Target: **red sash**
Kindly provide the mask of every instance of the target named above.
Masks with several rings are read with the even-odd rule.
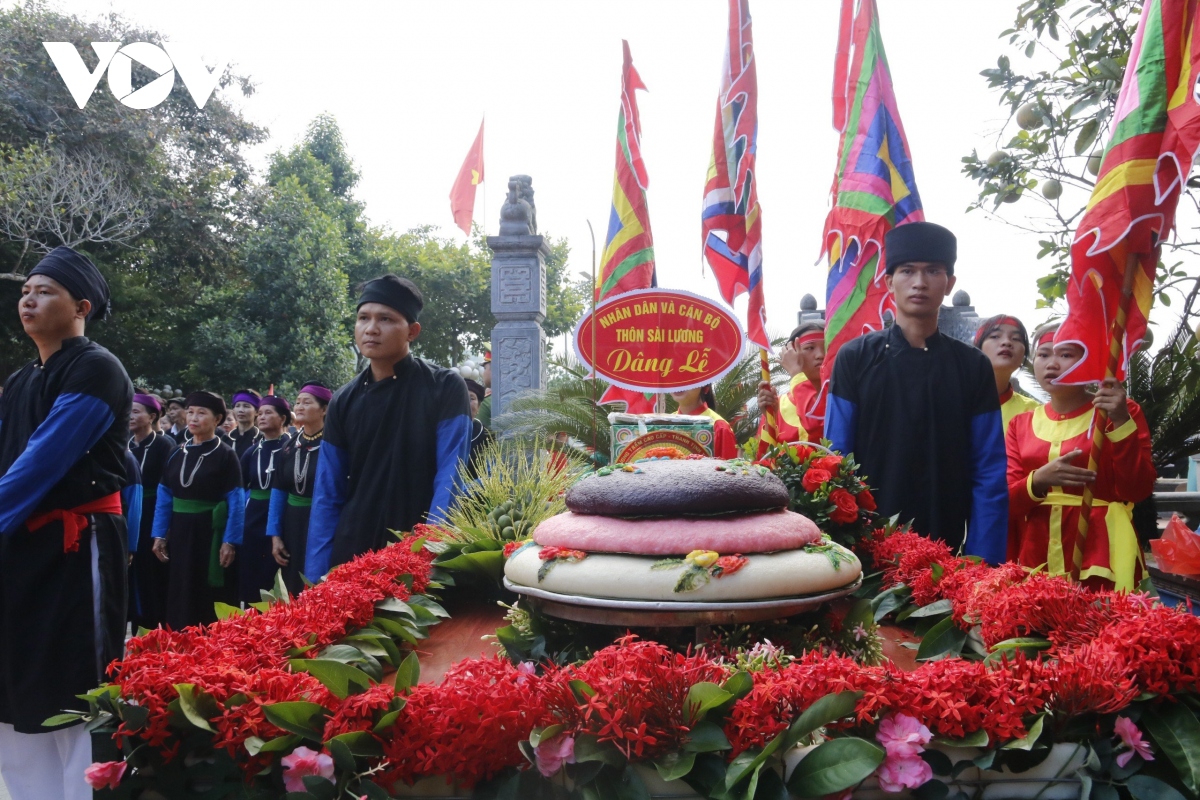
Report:
[[[119,491],[71,509],[56,509],[29,517],[25,523],[28,530],[32,532],[54,521],[61,521],[63,526],[63,553],[78,552],[80,531],[88,525],[87,515],[107,513],[119,515],[123,513]]]

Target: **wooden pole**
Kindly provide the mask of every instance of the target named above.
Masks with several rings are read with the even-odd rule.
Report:
[[[1125,336],[1128,312],[1137,273],[1140,268],[1138,253],[1128,253],[1126,260],[1122,289],[1116,317],[1110,335],[1109,356],[1105,374],[1105,381],[1116,376],[1123,350],[1122,343]],[[1090,527],[1090,516],[1094,498],[1092,484],[1086,484],[1083,490],[1078,528],[1073,554],[1072,578],[1078,579],[1082,567],[1083,549]],[[1099,457],[1104,441],[1104,431],[1107,421],[1107,413],[1097,408],[1093,413],[1092,439],[1089,457],[1088,469],[1094,472],[1098,470]]]
[[[768,409],[766,412],[765,432],[772,441],[778,441],[778,437],[776,419],[774,411]],[[761,380],[770,383],[771,377],[771,373],[766,349],[760,349]]]

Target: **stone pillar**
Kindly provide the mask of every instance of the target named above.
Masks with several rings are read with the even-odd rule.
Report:
[[[488,244],[493,253],[491,268],[491,309],[497,321],[491,337],[493,359],[492,412],[494,418],[506,412],[513,398],[522,393],[545,388],[547,377],[546,339],[541,324],[545,320],[547,299],[545,259],[550,252],[542,236],[536,234],[536,218],[530,177],[517,175],[510,178],[508,198],[501,210],[500,235],[488,237]]]
[[[979,326],[980,318],[973,307],[968,293],[963,290],[959,290],[952,296],[952,306],[942,306],[939,316],[938,325],[939,331],[944,334],[968,344],[973,344],[974,336]]]
[[[825,317],[825,310],[818,310],[818,304],[816,298],[810,294],[806,294],[801,298],[800,309],[797,316],[799,326],[807,322],[814,321],[824,321]]]

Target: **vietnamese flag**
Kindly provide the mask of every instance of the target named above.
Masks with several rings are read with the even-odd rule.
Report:
[[[484,123],[482,120],[480,128],[455,181],[450,194],[451,209],[456,225],[469,236],[471,232],[471,226],[477,185],[484,181],[483,147]]]

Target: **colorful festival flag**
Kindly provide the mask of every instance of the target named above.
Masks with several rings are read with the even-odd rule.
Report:
[[[649,182],[641,151],[641,126],[635,90],[647,90],[633,64],[628,41],[622,40],[623,60],[621,103],[618,120],[613,196],[603,258],[594,291],[597,303],[611,295],[657,286],[653,244],[646,192]],[[627,413],[650,413],[654,410],[655,396],[611,385],[600,399],[599,403],[625,403]]]
[[[484,121],[481,120],[480,128],[463,164],[450,192],[451,210],[456,224],[466,235],[470,235],[476,192],[476,186],[484,181],[483,145],[484,129]]]
[[[823,417],[825,399],[837,352],[847,341],[883,327],[884,314],[895,309],[884,281],[884,235],[899,224],[924,220],[924,216],[884,49],[875,0],[858,0],[858,13],[854,13],[855,0],[843,0],[834,75],[833,100],[834,125],[841,133],[837,167],[831,191],[832,206],[825,222],[821,255],[829,260],[826,294],[826,355],[822,367],[822,388],[814,402],[814,416]]]
[[[748,0],[729,0],[729,24],[727,45],[716,112],[713,149],[705,186],[702,216],[702,239],[704,256],[718,282],[722,296],[730,305],[742,292],[749,295],[747,334],[752,342],[767,350],[771,346],[765,330],[765,315],[761,239],[761,210],[757,197],[756,174],[757,102],[756,61],[754,57]]]
[[[1198,0],[1149,0],[1144,4],[1112,120],[1109,141],[1096,182],[1071,249],[1072,270],[1067,289],[1068,313],[1055,341],[1081,344],[1085,357],[1058,379],[1064,383],[1085,383],[1103,380],[1110,358],[1110,344],[1117,357],[1112,375],[1123,381],[1129,357],[1145,337],[1160,243],[1171,231],[1179,197],[1200,141],[1200,107],[1197,103],[1197,79],[1200,75],[1200,33],[1197,29]],[[1133,265],[1132,292],[1123,324],[1117,323],[1127,265]]]

